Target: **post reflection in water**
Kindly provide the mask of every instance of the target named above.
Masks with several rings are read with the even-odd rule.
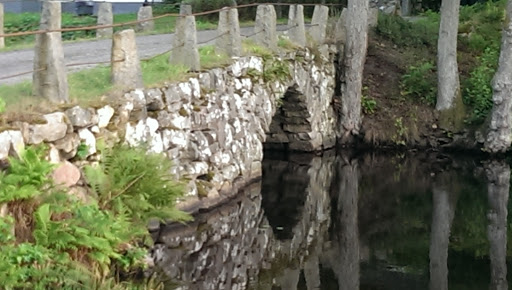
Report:
[[[430,260],[430,290],[448,290],[448,253],[450,233],[452,223],[454,216],[456,199],[455,194],[449,185],[453,180],[445,173],[441,173],[433,185],[432,194],[433,205],[431,231],[429,256]]]
[[[263,166],[264,179],[251,185],[229,202],[210,211],[200,213],[194,222],[187,225],[171,225],[160,230],[155,247],[156,264],[171,281],[183,289],[332,290],[336,289],[351,290],[468,289],[508,289],[507,268],[507,207],[509,194],[510,166],[504,161],[483,162],[433,153],[390,155],[366,154],[355,158],[353,154],[295,155],[265,160]]]
[[[510,179],[510,166],[504,161],[493,161],[485,164],[486,173],[488,180],[488,197],[489,207],[487,216],[489,222],[487,231],[490,247],[491,274],[490,289],[503,290],[508,289],[507,276],[507,267],[506,263],[507,253],[507,207],[509,195]]]

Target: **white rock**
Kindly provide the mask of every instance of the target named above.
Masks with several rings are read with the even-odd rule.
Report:
[[[96,139],[93,133],[87,129],[82,129],[78,131],[78,133],[79,137],[87,147],[87,156],[89,156],[96,153],[97,152],[96,145]]]
[[[111,119],[114,114],[114,109],[110,106],[108,105],[104,107],[97,110],[98,117],[98,126],[99,128],[103,128],[107,127]],[[133,105],[132,103],[132,108],[129,110],[133,109]]]

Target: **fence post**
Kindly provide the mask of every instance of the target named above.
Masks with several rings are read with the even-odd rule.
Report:
[[[0,3],[0,34],[4,34],[4,10],[3,3]],[[5,46],[5,42],[4,37],[0,37],[0,48],[4,48]]]
[[[33,83],[33,87],[32,92],[34,96],[38,96],[46,98],[55,103],[64,103],[69,101],[68,94],[68,90],[67,73],[64,61],[64,54],[62,44],[61,32],[49,32],[41,34],[37,34],[35,38],[35,45]],[[40,30],[57,30],[61,28],[61,3],[54,1],[42,1],[42,7],[40,25]]]
[[[180,15],[188,15],[192,14],[192,6],[189,4],[181,3],[180,6]]]
[[[323,44],[325,40],[327,22],[329,14],[329,9],[327,6],[319,5],[315,5],[315,6],[311,23],[310,34],[311,36],[317,44]]]
[[[113,23],[112,3],[108,2],[103,2],[99,4],[99,6],[97,16],[97,24],[100,25],[112,25]],[[110,28],[105,28],[97,29],[96,33],[96,37],[99,38],[108,38],[112,37],[113,31],[113,27],[108,27]]]
[[[150,6],[143,6],[139,8],[137,15],[137,20],[139,21],[153,18],[152,7]],[[136,28],[138,32],[145,32],[154,30],[154,22],[153,20],[149,20],[143,22],[137,23],[137,28]]]
[[[277,50],[277,44],[276,21],[276,13],[273,5],[260,5],[257,7],[257,11],[254,30],[255,36],[254,38],[256,43],[272,50]]]
[[[346,35],[347,17],[347,9],[343,8],[342,12],[336,23],[336,25],[334,31],[334,39],[336,43],[345,43],[346,39]]]
[[[112,85],[125,89],[143,88],[143,82],[140,62],[137,50],[135,33],[133,29],[128,29],[114,33],[112,39],[111,73]]]
[[[227,8],[227,7],[219,12],[219,21],[218,26],[217,33],[219,37],[216,41],[216,45],[220,51],[225,53],[230,56],[241,56],[242,50],[238,12],[236,8]]]
[[[186,16],[180,16],[177,20],[176,25],[171,54],[169,58],[169,63],[175,65],[183,65],[193,71],[200,71],[200,61],[197,43],[197,38],[195,16],[188,15]]]
[[[306,42],[305,29],[304,20],[303,5],[290,5],[288,24],[289,31],[288,33],[290,40],[291,40],[300,46],[306,46]]]

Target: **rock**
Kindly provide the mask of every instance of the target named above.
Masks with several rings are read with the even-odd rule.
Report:
[[[83,128],[84,127],[88,127],[96,123],[97,123],[97,119],[95,117],[94,113],[91,112],[91,110],[82,108],[80,106],[76,106],[72,108],[65,111],[66,114],[71,123],[72,126],[77,127]]]
[[[154,21],[149,19],[153,18],[153,16],[152,7],[150,6],[143,6],[139,8],[137,15],[137,19],[138,21],[147,20],[147,21],[137,23],[137,31],[140,32],[148,32],[154,30]]]
[[[101,2],[98,7],[97,18],[97,25],[112,25],[113,23],[112,3],[106,2]],[[96,30],[96,37],[99,38],[111,38],[113,33],[113,27],[110,27],[106,28],[101,28]]]
[[[147,110],[150,111],[158,111],[164,109],[165,107],[162,96],[162,92],[158,89],[151,89],[147,91],[146,96]]]
[[[69,120],[65,114],[60,112],[49,114],[43,116],[47,122],[47,124],[29,125],[28,139],[27,143],[36,145],[41,143],[44,141],[48,142],[52,142],[60,139],[64,137],[68,130],[68,124]]]
[[[52,177],[56,185],[62,185],[66,187],[70,187],[77,184],[81,177],[81,173],[79,169],[74,165],[68,161],[64,161],[58,165],[52,173]]]
[[[79,137],[87,147],[87,153],[86,157],[96,153],[97,152],[96,147],[96,139],[94,135],[87,129],[82,129],[78,131],[78,133]]]
[[[133,29],[129,29],[117,32],[113,35],[112,52],[112,67],[111,72],[113,85],[125,89],[134,89],[143,87],[143,83],[142,74],[139,57],[137,51],[135,33]]]
[[[74,133],[67,134],[65,137],[54,142],[55,147],[60,151],[63,158],[69,159],[75,156],[77,149],[80,144],[80,138],[77,133],[72,132]]]
[[[254,36],[255,42],[260,45],[270,49],[271,50],[276,50],[277,48],[276,20],[276,13],[273,5],[258,5],[257,10],[254,31],[255,35]]]
[[[67,191],[69,195],[76,197],[78,200],[84,203],[86,203],[90,201],[90,197],[87,189],[80,186],[73,186]]]
[[[97,110],[98,117],[98,126],[99,128],[103,128],[107,127],[111,119],[114,114],[114,109],[110,106],[108,105],[104,107]]]

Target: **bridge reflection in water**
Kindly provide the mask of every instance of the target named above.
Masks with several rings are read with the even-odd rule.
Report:
[[[155,255],[158,267],[172,286],[181,289],[491,289],[508,289],[507,268],[507,222],[510,168],[506,162],[478,160],[439,154],[336,154],[327,151],[323,156],[305,155],[291,155],[275,158],[267,153],[263,166],[263,179],[249,186],[234,199],[219,207],[197,215],[194,222],[186,225],[171,224],[159,233]]]

